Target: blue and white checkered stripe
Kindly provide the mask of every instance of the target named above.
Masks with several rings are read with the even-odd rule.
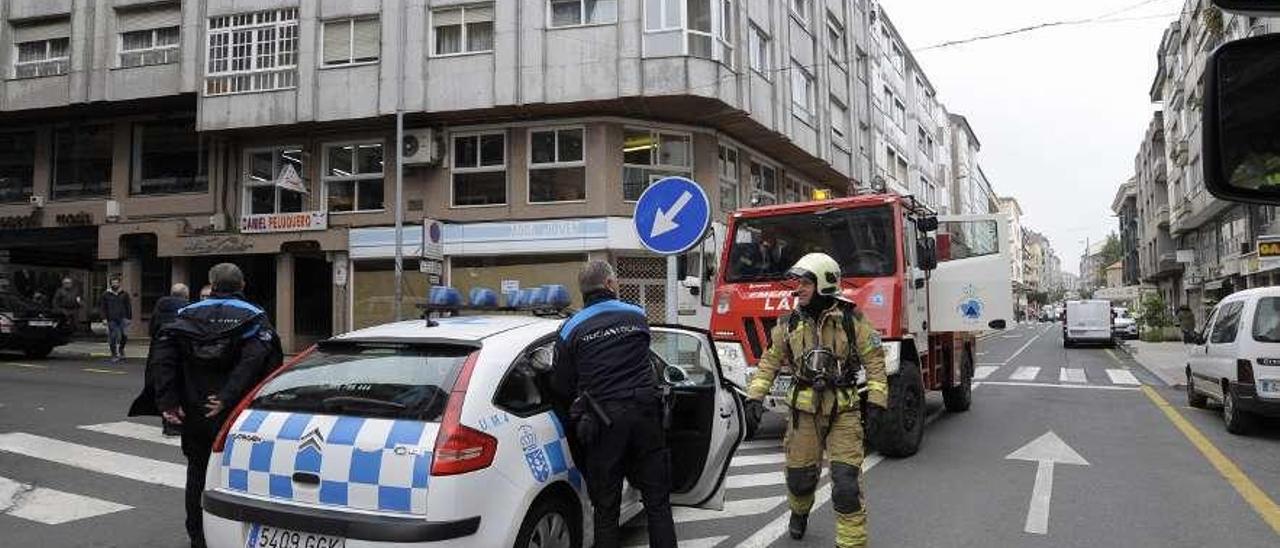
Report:
[[[409,420],[363,418],[274,411],[250,410],[239,416],[230,431],[222,458],[224,489],[304,503],[341,506],[357,509],[425,514],[431,459],[430,447],[439,425]],[[292,476],[296,472],[317,473],[322,481],[318,488],[293,483]],[[308,435],[318,430],[324,442],[309,443]]]
[[[569,446],[564,427],[554,413],[545,414],[550,422],[557,437],[543,444],[542,448],[553,475],[567,474],[567,479],[576,491],[582,489],[582,475],[572,461]]]

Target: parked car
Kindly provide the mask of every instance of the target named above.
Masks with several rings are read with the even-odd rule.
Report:
[[[1221,403],[1223,420],[1229,433],[1247,433],[1256,416],[1280,417],[1280,287],[1265,287],[1234,293],[1218,303],[1200,332],[1196,334],[1186,368],[1188,405],[1203,409],[1211,399]]]
[[[1136,320],[1127,308],[1119,307],[1113,307],[1114,318],[1112,326],[1113,334],[1116,338],[1125,339],[1137,339],[1139,335],[1138,326]]]
[[[1108,300],[1074,300],[1066,302],[1065,317],[1063,328],[1063,341],[1065,347],[1071,347],[1082,343],[1101,344],[1110,345],[1114,344],[1113,331],[1113,317],[1112,308]]]
[[[1,293],[0,298],[0,349],[21,351],[26,357],[35,359],[47,357],[55,347],[68,343],[73,331],[72,323],[62,314],[13,293]]]

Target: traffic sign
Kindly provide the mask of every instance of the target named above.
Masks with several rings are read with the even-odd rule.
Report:
[[[633,220],[633,224],[641,244],[653,252],[664,255],[676,255],[691,249],[703,239],[710,225],[710,203],[705,193],[697,183],[684,177],[667,177],[656,182],[643,192],[636,205]]]

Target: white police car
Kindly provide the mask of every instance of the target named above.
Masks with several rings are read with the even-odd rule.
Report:
[[[214,445],[203,499],[206,540],[211,547],[351,548],[405,546],[579,547],[591,545],[591,511],[583,480],[571,457],[563,426],[551,410],[548,391],[551,359],[561,320],[531,316],[494,314],[399,322],[355,331],[324,342],[280,369],[238,405]],[[717,508],[723,505],[723,478],[742,431],[742,407],[723,377],[708,333],[681,327],[653,326],[652,357],[664,366],[673,385],[674,411],[668,438],[672,456],[673,504]],[[624,491],[623,521],[642,511],[638,491]]]

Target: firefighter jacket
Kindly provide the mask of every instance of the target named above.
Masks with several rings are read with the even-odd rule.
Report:
[[[786,368],[795,371],[802,356],[817,345],[818,339],[815,335],[820,331],[822,342],[840,357],[849,356],[849,343],[843,314],[851,314],[856,353],[866,374],[867,397],[870,404],[883,408],[887,405],[887,381],[881,337],[872,324],[857,312],[853,303],[837,299],[815,320],[797,309],[791,313],[797,317],[781,317],[771,333],[771,345],[759,362],[757,371],[748,385],[748,397],[758,400],[768,394],[780,370]],[[787,402],[794,406],[795,411],[810,413],[829,410],[832,401],[837,402],[841,410],[855,409],[858,403],[856,386],[839,387],[831,386],[818,395],[812,387],[794,381],[787,395]]]

